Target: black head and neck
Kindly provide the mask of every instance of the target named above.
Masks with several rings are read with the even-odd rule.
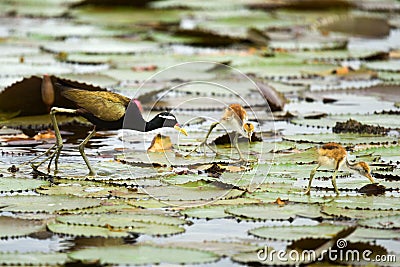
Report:
[[[180,126],[176,118],[172,113],[167,112],[163,112],[158,114],[153,118],[153,119],[146,123],[145,130],[146,132],[154,130],[159,128],[166,127],[174,128],[175,129],[186,135],[187,135],[187,132],[182,128]]]

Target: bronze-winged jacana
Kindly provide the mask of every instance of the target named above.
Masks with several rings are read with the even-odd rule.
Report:
[[[330,167],[334,168],[332,179],[332,184],[336,193],[339,194],[336,183],[336,176],[339,169],[345,164],[351,170],[355,171],[369,179],[371,183],[374,183],[374,180],[370,173],[370,168],[367,163],[363,162],[350,163],[347,158],[347,153],[345,149],[339,144],[331,142],[324,145],[317,150],[318,154],[318,165],[311,171],[310,176],[308,187],[305,194],[310,194],[312,180],[318,168],[322,166]]]
[[[239,104],[231,104],[225,109],[223,114],[220,120],[212,124],[211,125],[207,133],[205,138],[202,142],[185,156],[188,156],[195,151],[200,147],[205,145],[209,147],[212,151],[216,153],[216,151],[207,144],[207,140],[209,136],[215,127],[220,124],[223,126],[226,131],[234,131],[235,133],[234,138],[232,142],[239,154],[240,160],[244,160],[243,155],[238,146],[238,139],[239,135],[243,136],[250,139],[254,130],[254,125],[248,122],[247,111]]]
[[[137,103],[129,98],[113,92],[105,91],[89,91],[66,86],[56,83],[55,85],[60,91],[62,96],[71,101],[78,107],[75,109],[71,109],[56,107],[52,107],[50,111],[50,116],[54,127],[56,138],[56,144],[48,149],[44,154],[48,153],[55,147],[54,152],[50,154],[47,158],[34,167],[36,168],[48,160],[50,160],[48,167],[49,170],[53,158],[55,162],[55,169],[58,170],[58,159],[63,146],[63,143],[56,119],[56,113],[63,113],[76,114],[82,116],[94,125],[94,129],[90,133],[79,145],[79,151],[89,170],[89,175],[95,175],[95,172],[84,152],[84,148],[90,138],[94,136],[96,129],[105,130],[130,129],[142,132],[146,132],[165,127],[172,127],[186,135],[188,134],[184,129],[180,127],[175,116],[168,112],[161,112],[148,122],[144,120]]]

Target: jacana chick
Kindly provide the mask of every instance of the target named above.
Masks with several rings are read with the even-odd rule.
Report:
[[[95,175],[95,172],[85,154],[84,148],[90,138],[94,136],[96,129],[107,130],[130,129],[142,132],[146,132],[165,127],[171,127],[181,132],[182,134],[187,135],[187,133],[179,124],[175,116],[168,112],[164,112],[157,114],[154,118],[149,121],[145,121],[137,104],[129,98],[113,92],[105,91],[90,91],[77,88],[73,88],[59,84],[54,85],[61,91],[61,95],[74,103],[78,109],[70,109],[55,107],[51,108],[50,113],[51,120],[54,127],[56,138],[56,144],[48,149],[44,154],[49,152],[55,147],[54,152],[44,160],[34,167],[36,168],[48,160],[50,160],[48,167],[49,170],[53,158],[55,161],[55,169],[58,170],[58,159],[62,149],[63,143],[56,118],[57,113],[77,114],[85,118],[94,125],[93,131],[83,140],[79,146],[79,151],[89,170],[89,175]]]
[[[226,131],[231,131],[235,132],[234,138],[232,143],[235,148],[239,154],[240,160],[244,160],[243,155],[238,146],[238,139],[239,135],[243,136],[250,139],[254,131],[254,125],[248,122],[248,118],[246,110],[239,104],[231,104],[225,109],[223,114],[220,120],[212,124],[209,129],[204,140],[196,147],[190,152],[185,156],[189,156],[192,152],[196,151],[200,147],[206,145],[212,150],[216,153],[207,143],[207,139],[213,130],[217,125],[222,125]]]
[[[349,169],[354,171],[368,178],[372,184],[374,180],[370,173],[371,171],[369,166],[367,163],[363,162],[350,163],[347,158],[347,153],[345,149],[339,144],[331,142],[324,145],[317,150],[318,154],[318,165],[311,171],[310,176],[308,187],[305,194],[310,194],[312,180],[318,168],[324,166],[334,168],[334,171],[332,177],[332,184],[336,193],[339,194],[336,183],[336,176],[339,169],[345,164]]]

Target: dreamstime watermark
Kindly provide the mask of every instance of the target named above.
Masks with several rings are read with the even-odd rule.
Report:
[[[388,254],[384,255],[375,254],[372,250],[367,249],[361,250],[346,248],[348,244],[345,239],[338,239],[336,243],[336,248],[331,248],[320,251],[312,250],[305,250],[301,251],[295,250],[276,250],[266,246],[257,252],[257,259],[264,262],[274,262],[278,261],[283,262],[308,262],[321,261],[324,259],[328,259],[329,261],[350,262],[396,262],[396,255],[392,255]]]

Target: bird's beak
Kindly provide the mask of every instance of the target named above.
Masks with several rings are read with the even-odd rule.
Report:
[[[180,132],[186,136],[188,136],[188,135],[185,129],[180,127],[179,124],[176,124],[174,127],[174,129],[178,130]]]
[[[368,173],[365,175],[371,182],[371,183],[375,183],[375,182],[372,176]]]

